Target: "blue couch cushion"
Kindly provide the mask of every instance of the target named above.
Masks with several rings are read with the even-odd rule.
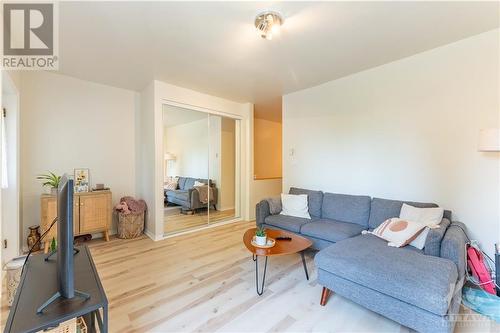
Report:
[[[393,200],[377,198],[373,198],[371,204],[371,208],[369,220],[368,225],[371,230],[376,228],[383,222],[389,218],[395,217],[399,217],[399,216],[403,203],[416,207],[423,208],[438,207],[438,205],[431,203],[425,203]]]
[[[387,242],[371,234],[367,234],[346,239],[320,251],[315,258],[315,262],[318,268],[357,284],[361,285],[433,313],[440,316],[447,314],[450,303],[458,277],[456,265],[451,261],[443,258],[425,255],[412,247],[397,248],[388,246]]]
[[[370,208],[371,198],[367,196],[348,195],[342,194],[324,193],[323,197],[322,212],[322,218],[331,219],[339,221],[354,223],[366,227],[368,226],[368,220],[370,213]]]
[[[184,190],[185,188],[186,177],[179,177],[178,182],[178,186],[180,190]]]
[[[300,232],[301,226],[311,221],[310,219],[281,215],[270,215],[265,218],[265,224],[273,226],[293,232],[298,233]]]
[[[196,180],[195,178],[186,178],[185,184],[184,186],[184,190],[188,190],[194,187],[194,184]]]
[[[167,198],[175,198],[179,200],[185,201],[189,201],[189,191],[185,190],[177,190],[173,191],[168,191],[166,192]]]
[[[304,194],[308,195],[308,206],[309,214],[314,218],[321,218],[321,210],[323,199],[323,192],[319,191],[302,189],[300,188],[290,187],[289,194],[299,195],[300,194]]]
[[[364,228],[358,224],[325,219],[322,219],[311,222],[302,225],[301,230],[300,229],[301,234],[332,242],[337,242],[354,236],[359,235]]]

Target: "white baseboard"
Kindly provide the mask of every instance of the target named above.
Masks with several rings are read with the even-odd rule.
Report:
[[[144,234],[154,241],[158,241],[163,239],[163,236],[156,237],[156,235],[151,232],[147,229],[145,229],[144,232]]]

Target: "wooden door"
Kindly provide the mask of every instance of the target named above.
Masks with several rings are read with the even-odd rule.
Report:
[[[99,231],[106,231],[111,221],[111,193],[100,193],[98,194],[86,194],[80,196],[80,234],[89,233]]]

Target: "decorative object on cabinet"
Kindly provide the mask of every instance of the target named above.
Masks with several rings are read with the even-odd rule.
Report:
[[[105,184],[99,183],[94,185],[96,186],[91,190],[94,191],[98,191],[109,190],[110,188],[105,186]]]
[[[84,234],[89,234],[102,232],[106,241],[109,241],[109,229],[111,225],[112,212],[111,197],[111,191],[100,191],[96,192],[83,192],[75,193],[74,198],[73,216],[74,226],[74,235],[77,236]],[[50,222],[57,216],[57,200],[56,196],[48,195],[41,195],[41,231],[45,232],[50,225]],[[57,236],[57,229],[55,225],[49,232],[45,238],[46,239],[44,249],[47,254],[50,245],[50,241]]]
[[[29,234],[27,238],[27,244],[29,249],[32,249],[33,253],[40,250],[40,244],[38,241],[40,238],[40,231],[39,233],[40,226],[36,225],[37,226],[30,226],[29,229],[30,230]]]
[[[36,177],[37,180],[39,180],[43,181],[42,187],[49,187],[52,195],[56,195],[57,194],[57,190],[61,177],[56,175],[52,172],[49,171],[49,172],[45,174],[41,174]]]
[[[89,192],[90,190],[90,172],[88,168],[77,168],[75,169],[74,170],[74,188],[76,193],[85,192]]]

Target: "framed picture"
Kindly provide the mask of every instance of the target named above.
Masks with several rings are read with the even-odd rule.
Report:
[[[90,186],[90,172],[88,168],[77,168],[79,169],[74,169],[74,191],[77,192],[89,192],[91,187]]]

